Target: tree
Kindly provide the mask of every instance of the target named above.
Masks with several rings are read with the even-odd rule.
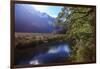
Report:
[[[95,38],[95,8],[93,7],[82,7],[76,6],[74,7],[63,7],[61,11],[56,19],[55,24],[55,26],[63,26],[63,28],[64,29],[60,30],[66,32],[66,40],[70,39],[74,39],[71,41],[72,45],[72,55],[71,57],[72,61],[78,61],[82,62],[89,61],[87,62],[95,61],[95,55],[96,57],[95,51],[96,49],[95,44],[95,40],[94,42]]]

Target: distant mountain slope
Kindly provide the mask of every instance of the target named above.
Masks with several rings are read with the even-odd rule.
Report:
[[[40,12],[36,10],[31,6],[30,5],[26,5],[16,4],[15,7],[15,32],[32,32],[41,33],[45,33],[52,32],[54,28],[52,24],[51,23],[56,19],[52,17],[45,13]]]

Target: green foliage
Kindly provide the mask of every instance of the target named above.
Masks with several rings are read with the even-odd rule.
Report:
[[[65,33],[66,31],[66,40],[72,39],[74,40],[71,40],[71,51],[72,49],[70,59],[73,63],[74,61],[77,62],[75,61],[80,62],[90,62],[95,61],[95,56],[96,54],[95,49],[96,51],[95,44],[95,25],[94,27],[95,23],[95,8],[87,7],[65,7],[61,9],[63,10],[59,13],[59,14],[57,18],[56,17],[55,25],[63,26],[64,28]]]

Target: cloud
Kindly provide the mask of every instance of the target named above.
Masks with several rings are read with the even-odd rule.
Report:
[[[32,5],[37,11],[44,12],[48,7],[49,6],[41,5]]]

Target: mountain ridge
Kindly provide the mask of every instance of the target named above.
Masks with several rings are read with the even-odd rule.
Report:
[[[42,12],[40,12],[36,10],[31,6],[27,5],[23,5],[17,4],[15,6],[15,32],[26,32],[41,33],[49,33],[53,31],[54,30],[54,26],[52,24],[55,20],[56,19],[52,17],[46,13]]]

